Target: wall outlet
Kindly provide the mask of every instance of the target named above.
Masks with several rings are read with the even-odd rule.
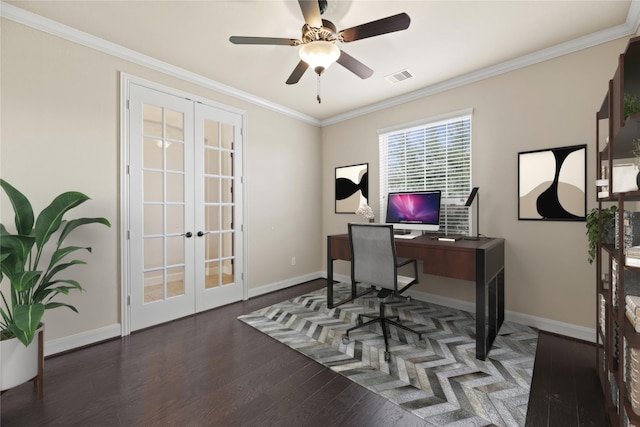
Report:
[[[296,259],[297,258],[293,257],[291,259],[291,265],[294,266],[296,265]]]

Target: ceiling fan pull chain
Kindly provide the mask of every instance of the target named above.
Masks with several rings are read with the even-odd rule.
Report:
[[[319,104],[321,103],[320,90],[320,74],[318,74],[317,79],[317,100]]]

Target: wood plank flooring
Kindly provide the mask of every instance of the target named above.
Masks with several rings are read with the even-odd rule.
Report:
[[[22,385],[2,394],[0,401],[0,424],[4,427],[21,426],[358,426],[423,426],[422,420],[237,320],[237,316],[325,286],[324,279],[310,282],[135,333],[129,336],[48,358],[45,362],[45,399],[39,400],[31,384]],[[606,426],[602,393],[597,383],[593,345],[541,332],[536,360],[527,426]]]

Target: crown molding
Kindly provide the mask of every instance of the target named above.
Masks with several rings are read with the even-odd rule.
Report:
[[[221,93],[316,126],[327,126],[446,91],[522,68],[608,42],[636,34],[640,25],[640,0],[632,0],[625,23],[545,49],[469,73],[402,95],[331,117],[322,121],[294,110],[175,66],[75,29],[9,4],[0,1],[0,17],[10,20],[101,52]]]
[[[276,112],[316,126],[321,125],[319,120],[294,110],[272,102],[181,68],[143,54],[70,27],[4,2],[0,2],[0,17],[7,19],[32,28],[69,41],[127,61],[177,78],[197,85]]]
[[[330,125],[392,107],[483,80],[545,61],[576,52],[608,42],[636,34],[640,23],[640,0],[632,0],[625,23],[545,49],[469,73],[429,86],[413,92],[395,97],[341,114],[321,121],[321,127]]]

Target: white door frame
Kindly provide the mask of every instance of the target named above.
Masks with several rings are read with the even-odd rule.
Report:
[[[129,133],[129,117],[128,110],[129,88],[132,83],[172,95],[185,98],[242,116],[242,137],[240,143],[242,147],[242,170],[239,177],[245,189],[242,193],[242,199],[237,202],[242,203],[242,246],[243,270],[238,272],[242,282],[243,294],[242,299],[247,301],[248,297],[247,245],[248,237],[247,217],[246,166],[246,133],[246,112],[205,98],[175,89],[124,73],[120,73],[120,219],[120,257],[121,269],[120,273],[121,287],[121,336],[129,335],[131,331],[129,297],[131,293],[130,272],[130,247],[129,232],[130,228],[129,183],[129,166],[130,162],[129,153],[130,140]]]

